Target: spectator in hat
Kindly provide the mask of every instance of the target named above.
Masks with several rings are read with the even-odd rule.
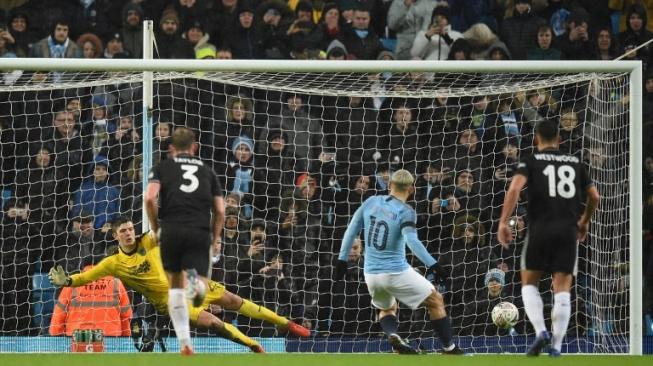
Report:
[[[314,34],[317,27],[312,18],[313,7],[311,3],[305,0],[298,3],[295,9],[295,21],[291,24],[286,32],[290,45],[290,56],[295,59],[307,50],[315,49],[318,45],[317,38],[318,34]]]
[[[231,150],[227,158],[226,178],[227,180],[225,186],[228,192],[241,195],[241,203],[244,209],[244,216],[248,219],[252,217],[253,210],[252,205],[253,195],[255,182],[254,179],[254,143],[252,139],[244,135],[234,139],[231,145]]]
[[[427,29],[419,31],[414,39],[410,54],[414,58],[429,60],[447,60],[451,47],[455,40],[463,37],[461,33],[452,29],[449,22],[450,16],[450,11],[448,6],[440,6],[434,8],[431,15],[431,21]]]
[[[505,273],[501,270],[496,268],[492,268],[484,275],[484,285],[481,290],[477,292],[475,298],[466,304],[461,321],[459,335],[490,336],[503,335],[507,335],[510,330],[499,328],[492,322],[492,311],[495,306],[502,302],[509,302],[518,306],[521,304],[515,304],[516,300],[506,285]],[[516,328],[520,329],[519,334],[523,331],[523,325],[516,325]]]
[[[122,28],[120,32],[120,39],[123,44],[124,50],[128,52],[133,57],[139,59],[143,58],[143,52],[142,48],[143,40],[143,35],[142,22],[144,13],[142,7],[137,3],[130,1],[124,6],[122,13]]]
[[[182,38],[180,34],[180,21],[177,13],[174,9],[169,7],[164,10],[160,20],[160,30],[157,38],[158,52],[158,58],[165,59],[195,59],[195,53],[192,44],[187,40]]]
[[[289,57],[289,42],[287,32],[293,21],[293,16],[286,4],[276,0],[271,0],[261,4],[261,10],[262,16],[258,21],[257,29],[261,37],[261,45],[264,59],[284,59]]]
[[[248,0],[240,0],[236,11],[237,21],[236,25],[225,39],[225,42],[231,50],[234,59],[258,59],[262,57],[261,41],[260,34],[256,30],[254,20],[254,5]]]
[[[585,60],[593,58],[593,45],[590,39],[590,31],[588,23],[589,18],[588,13],[581,9],[573,12],[568,20],[567,25],[568,31],[556,39],[556,44],[563,54],[564,59],[575,60]]]
[[[378,36],[370,26],[371,17],[369,10],[360,8],[355,10],[351,25],[346,27],[338,38],[345,46],[352,58],[363,60],[375,60],[377,55],[384,49]]]
[[[81,50],[69,37],[69,30],[70,30],[68,21],[62,19],[55,22],[51,29],[50,35],[34,44],[30,51],[29,56],[37,58],[81,58],[82,55]]]
[[[108,37],[106,49],[104,50],[103,57],[106,58],[130,58],[131,56],[130,52],[124,48],[123,37],[119,32],[114,32]]]
[[[8,30],[14,40],[13,45],[13,49],[18,57],[27,57],[32,43],[36,41],[35,35],[32,29],[30,29],[29,18],[30,20],[29,13],[19,8],[14,8],[9,13],[7,20]]]
[[[206,11],[210,12],[205,15],[208,19],[206,24],[210,24],[212,26],[208,30],[212,39],[218,47],[229,47],[228,37],[237,26],[238,22],[237,10],[239,1],[248,1],[246,0],[215,0],[211,9]]]
[[[77,38],[77,44],[82,50],[82,54],[83,58],[100,58],[103,54],[104,50],[102,42],[99,37],[94,34],[90,33],[86,33]]]
[[[518,60],[525,60],[527,55],[527,51],[536,46],[537,34],[538,27],[546,21],[534,14],[531,8],[531,0],[515,0],[514,7],[513,16],[504,20],[501,26],[500,37],[505,43],[508,48],[513,59]]]
[[[81,186],[78,191],[73,194],[72,203],[71,217],[75,217],[85,211],[93,214],[94,218],[94,228],[99,229],[106,225],[109,225],[112,220],[119,215],[120,209],[120,190],[109,182],[109,161],[105,156],[99,155],[96,157],[88,178],[84,179]]]
[[[215,52],[216,46],[209,42],[210,36],[205,30],[204,24],[197,20],[193,20],[188,26],[183,35],[184,38],[189,41],[193,48],[196,54],[198,50],[205,48],[212,48]]]
[[[344,44],[336,39],[331,42],[327,48],[327,60],[346,60],[348,56],[347,50]]]

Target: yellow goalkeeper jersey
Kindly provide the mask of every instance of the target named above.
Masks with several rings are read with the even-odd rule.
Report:
[[[132,254],[127,254],[120,249],[117,253],[106,258],[90,270],[71,276],[73,287],[81,286],[108,275],[118,278],[127,286],[145,296],[158,312],[167,315],[168,283],[160,258],[160,250],[151,231],[140,236],[136,240],[136,249]]]

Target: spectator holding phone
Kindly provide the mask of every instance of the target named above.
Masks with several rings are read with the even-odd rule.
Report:
[[[450,18],[450,11],[448,6],[441,5],[434,8],[431,17],[431,22],[428,28],[417,33],[410,52],[413,59],[434,60],[447,60],[451,46],[455,40],[463,37],[462,33],[453,30],[449,22]]]
[[[583,9],[575,11],[571,14],[567,24],[568,32],[558,37],[556,44],[563,54],[564,59],[575,60],[587,60],[593,58],[593,44],[589,38],[589,29],[588,22],[589,16]]]

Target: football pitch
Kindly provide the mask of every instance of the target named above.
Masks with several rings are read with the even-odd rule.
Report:
[[[54,353],[50,354],[0,354],[0,364],[10,366],[93,366],[97,365],[124,366],[201,366],[218,365],[233,366],[237,365],[268,366],[318,366],[341,365],[361,366],[374,365],[385,366],[432,365],[455,366],[461,365],[470,366],[482,365],[503,366],[568,365],[578,366],[653,365],[653,356],[567,355],[554,359],[544,355],[536,358],[528,358],[522,355],[477,355],[465,356],[417,355],[403,356],[392,354],[329,354],[325,353],[307,354],[269,354],[265,355],[249,354],[199,354],[192,357],[183,357],[175,353],[123,354],[89,354]]]

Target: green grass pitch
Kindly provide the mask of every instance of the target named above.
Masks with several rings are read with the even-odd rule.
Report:
[[[411,365],[426,366],[436,365],[449,366],[479,366],[483,365],[498,366],[528,366],[551,365],[594,366],[653,365],[653,356],[633,356],[565,355],[557,359],[552,359],[545,355],[532,359],[521,355],[492,355],[450,356],[433,355],[401,356],[393,354],[271,354],[264,355],[246,354],[199,354],[192,357],[183,357],[178,354],[163,354],[159,353],[143,354],[56,354],[0,354],[0,365],[15,366],[118,366],[232,366],[242,365],[263,366],[328,366],[332,365],[353,366],[407,366]]]

